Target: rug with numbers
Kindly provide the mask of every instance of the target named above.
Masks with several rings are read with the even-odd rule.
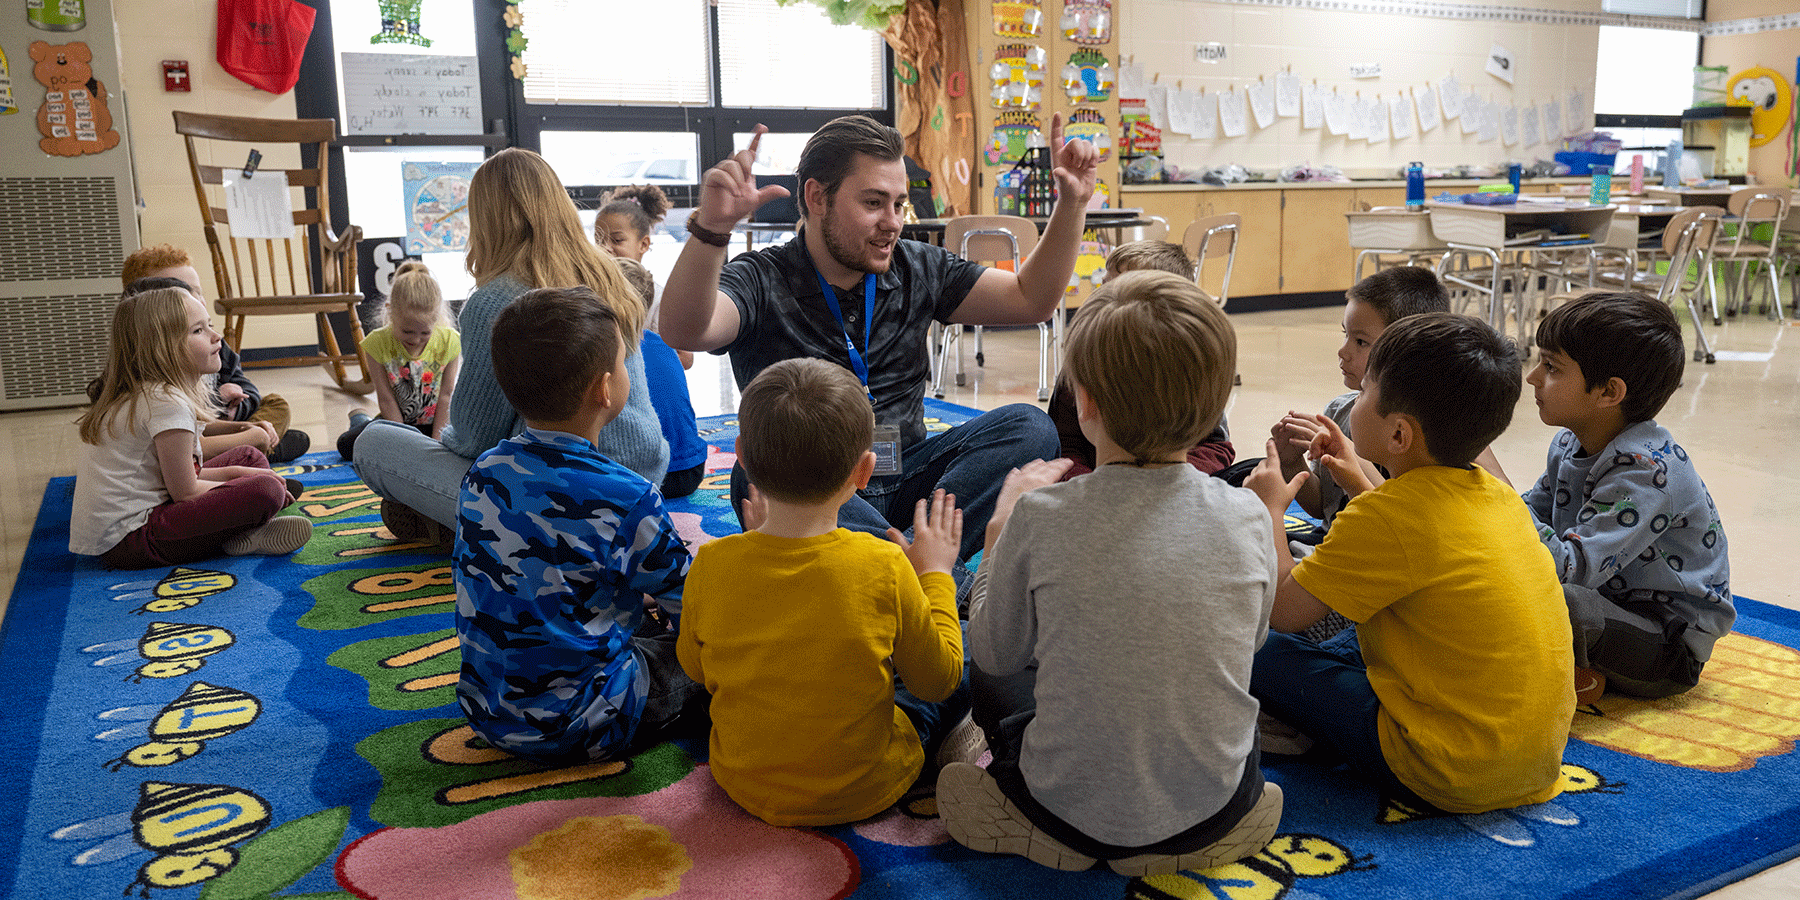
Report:
[[[473,737],[453,703],[458,664],[447,557],[392,540],[379,523],[377,500],[334,453],[317,453],[282,471],[307,485],[296,509],[316,522],[313,542],[290,558],[230,558],[142,573],[107,571],[66,551],[71,478],[49,484],[0,639],[0,668],[16,678],[0,790],[9,821],[0,832],[0,897],[310,898],[794,898],[1289,898],[1446,897],[1621,898],[1693,896],[1795,855],[1800,842],[1800,614],[1742,599],[1739,632],[1722,641],[1699,689],[1658,703],[1608,698],[1578,714],[1564,759],[1565,792],[1549,804],[1476,816],[1414,820],[1344,774],[1304,760],[1270,758],[1265,774],[1283,786],[1288,804],[1278,837],[1257,856],[1217,869],[1131,880],[1102,870],[1062,874],[1017,858],[974,854],[948,839],[925,792],[868,821],[825,829],[773,828],[741,812],[710,778],[703,743],[666,743],[625,761],[548,770],[505,756]],[[715,447],[701,490],[669,507],[684,537],[694,545],[737,529],[723,497],[735,423],[721,416],[701,423]],[[971,411],[927,401],[937,429],[965,419]]]

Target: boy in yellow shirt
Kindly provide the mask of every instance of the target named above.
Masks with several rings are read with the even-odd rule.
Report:
[[[1270,510],[1281,577],[1271,618],[1272,633],[1255,660],[1250,691],[1268,712],[1341,757],[1391,799],[1422,813],[1467,814],[1545,801],[1559,794],[1559,767],[1575,705],[1570,624],[1555,569],[1527,510],[1508,485],[1470,461],[1508,426],[1520,389],[1520,361],[1512,343],[1476,318],[1434,312],[1391,323],[1373,346],[1352,416],[1355,445],[1323,415],[1309,454],[1329,467],[1351,498],[1316,551],[1296,564],[1280,535],[1285,511],[1308,472],[1286,482],[1272,439],[1265,460],[1246,482]],[[1318,644],[1295,635],[1334,610],[1358,625]],[[1392,477],[1372,488],[1360,460],[1384,466]]]
[[[742,808],[774,825],[827,825],[866,819],[898,801],[920,775],[925,755],[968,710],[961,632],[950,573],[961,542],[962,513],[942,490],[916,506],[912,542],[890,527],[887,540],[838,527],[838,508],[869,481],[877,462],[872,446],[874,418],[865,390],[850,371],[821,359],[790,359],[770,365],[745,388],[740,404],[737,454],[753,488],[743,510],[746,532],[702,545],[688,573],[677,653],[683,669],[712,694],[710,764],[716,781]]]

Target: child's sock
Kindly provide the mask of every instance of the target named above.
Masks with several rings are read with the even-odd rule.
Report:
[[[265,524],[238,534],[227,540],[223,546],[224,552],[232,556],[251,555],[283,555],[296,551],[307,543],[312,533],[312,522],[303,516],[280,516],[272,519]]]

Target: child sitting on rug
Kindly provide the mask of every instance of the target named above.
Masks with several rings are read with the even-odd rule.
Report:
[[[1560,793],[1559,770],[1575,702],[1568,616],[1553,566],[1528,513],[1509,486],[1472,461],[1509,424],[1520,390],[1518,354],[1512,343],[1481,320],[1441,312],[1404,317],[1386,328],[1367,358],[1364,388],[1353,404],[1354,445],[1327,416],[1317,416],[1313,455],[1327,465],[1350,499],[1317,550],[1295,564],[1285,540],[1275,542],[1281,575],[1270,626],[1278,631],[1257,654],[1250,690],[1266,711],[1293,726],[1377,785],[1387,799],[1418,813],[1473,813],[1546,801]],[[1245,483],[1263,499],[1277,536],[1289,503],[1309,472],[1284,480],[1277,440],[1268,441],[1266,458]],[[1321,643],[1290,633],[1302,631],[1332,610],[1358,624]],[[1364,460],[1384,467],[1392,476],[1376,487],[1365,475]]]
[[[276,394],[262,394],[245,374],[238,354],[228,343],[220,342],[221,367],[209,387],[218,411],[217,418],[207,424],[202,434],[203,451],[208,460],[236,446],[248,444],[263,452],[271,462],[290,462],[310,449],[311,440],[305,431],[289,428],[291,411],[287,400]],[[175,278],[205,305],[198,274],[187,251],[164,243],[136,250],[123,261],[121,278],[126,293],[136,293],[137,281],[150,278]]]
[[[409,259],[398,267],[386,305],[386,323],[365,335],[360,348],[375,371],[373,385],[379,413],[373,418],[362,408],[352,408],[349,414],[350,428],[337,439],[337,449],[345,461],[352,461],[355,439],[377,418],[406,425],[439,440],[450,419],[450,407],[461,360],[461,341],[437,282],[423,262]]]
[[[640,344],[651,400],[660,422],[662,433],[669,445],[669,466],[660,488],[665,500],[690,496],[704,478],[708,446],[699,436],[683,365],[677,354],[650,328],[646,327]],[[655,282],[653,275],[639,263],[627,258],[616,258],[615,262],[624,278],[636,291],[648,309],[654,300]]]
[[[500,750],[552,765],[618,757],[656,743],[699,716],[705,693],[681,672],[675,653],[675,629],[680,626],[682,586],[691,559],[651,482],[595,450],[598,433],[628,402],[627,348],[615,313],[586,286],[530,290],[500,313],[491,329],[493,366],[498,386],[526,423],[524,430],[479,456],[463,481],[453,561],[462,667],[456,695],[473,731]],[[647,615],[645,594],[655,599],[659,615]]]
[[[107,362],[89,409],[77,420],[84,451],[78,470],[71,513],[69,547],[73,553],[97,556],[109,567],[136,569],[187,563],[217,555],[285,554],[301,548],[311,536],[311,522],[303,516],[276,516],[299,489],[271,471],[265,455],[253,446],[240,445],[202,463],[200,423],[216,411],[204,378],[219,371],[222,340],[199,297],[178,287],[159,287],[126,296],[114,309]]]
[[[1610,687],[1634,696],[1656,698],[1682,693],[1695,685],[1717,639],[1731,630],[1734,620],[1726,540],[1714,502],[1686,452],[1653,418],[1680,383],[1685,357],[1680,325],[1669,305],[1631,292],[1588,294],[1554,309],[1540,323],[1535,337],[1541,359],[1529,376],[1543,423],[1563,429],[1552,439],[1544,475],[1523,497],[1556,564],[1574,631],[1574,655],[1585,704]]]
[[[1337,354],[1344,385],[1351,389],[1328,403],[1323,413],[1352,441],[1351,408],[1362,386],[1369,351],[1384,330],[1396,320],[1414,314],[1449,311],[1449,297],[1439,278],[1428,268],[1399,266],[1378,271],[1360,280],[1347,291],[1342,324],[1344,340]],[[1349,498],[1326,466],[1315,460],[1308,464],[1307,449],[1320,431],[1313,416],[1291,412],[1272,427],[1284,477],[1290,479],[1304,469],[1312,474],[1302,485],[1297,499],[1302,509],[1323,523],[1304,544],[1292,548],[1296,555],[1303,555],[1328,529]],[[1350,623],[1334,612],[1321,619],[1307,634],[1316,641],[1323,641]],[[1506,478],[1491,450],[1485,447],[1474,461],[1505,482]],[[1378,485],[1387,475],[1373,465],[1364,473],[1371,482]]]
[[[1194,267],[1181,246],[1165,241],[1142,240],[1120,245],[1109,254],[1105,263],[1105,276],[1108,281],[1128,271],[1151,270],[1165,271],[1192,280]],[[1056,427],[1061,447],[1059,455],[1074,462],[1063,476],[1065,480],[1093,471],[1095,467],[1095,446],[1083,434],[1071,390],[1060,378],[1049,400],[1048,413]],[[1188,463],[1201,472],[1215,474],[1231,464],[1235,457],[1225,420],[1222,416],[1217,425],[1187,452]]]
[[[790,359],[770,365],[746,386],[739,404],[737,454],[753,488],[742,510],[747,532],[715,540],[699,548],[687,582],[686,613],[678,642],[682,667],[712,694],[710,764],[716,782],[745,810],[774,825],[826,825],[865,819],[896,803],[919,776],[925,757],[967,710],[962,643],[951,575],[961,541],[962,513],[942,490],[916,504],[912,542],[890,527],[887,540],[837,526],[838,508],[874,474],[873,415],[866,390],[846,368],[818,359]]]
[[[973,713],[994,756],[987,770],[976,767],[973,747],[943,769],[938,781],[938,808],[951,837],[976,851],[1017,853],[1055,869],[1082,870],[1103,858],[1119,874],[1138,876],[1222,865],[1257,852],[1274,836],[1282,812],[1282,791],[1261,777],[1257,736],[1257,703],[1249,693],[1252,657],[1266,636],[1277,571],[1266,514],[1253,495],[1191,467],[1188,451],[1216,426],[1229,396],[1236,367],[1236,338],[1225,313],[1190,279],[1163,272],[1133,272],[1108,281],[1092,295],[1070,329],[1066,374],[1082,428],[1096,449],[1097,471],[1065,483],[1055,483],[1068,461],[1035,462],[1009,474],[986,532],[985,552],[973,587],[969,627]]]

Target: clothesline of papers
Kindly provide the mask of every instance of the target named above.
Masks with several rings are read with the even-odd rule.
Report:
[[[1146,79],[1143,67],[1132,62],[1121,65],[1120,98],[1143,99],[1151,121],[1159,130],[1205,140],[1246,136],[1252,124],[1259,130],[1273,126],[1278,118],[1299,118],[1302,130],[1324,129],[1327,134],[1375,144],[1410,139],[1456,122],[1462,134],[1475,134],[1479,142],[1499,141],[1506,147],[1552,144],[1564,137],[1588,130],[1585,95],[1579,87],[1536,103],[1523,105],[1485,98],[1450,73],[1430,84],[1408,86],[1392,93],[1352,91],[1307,82],[1286,70],[1222,90],[1191,90]]]

